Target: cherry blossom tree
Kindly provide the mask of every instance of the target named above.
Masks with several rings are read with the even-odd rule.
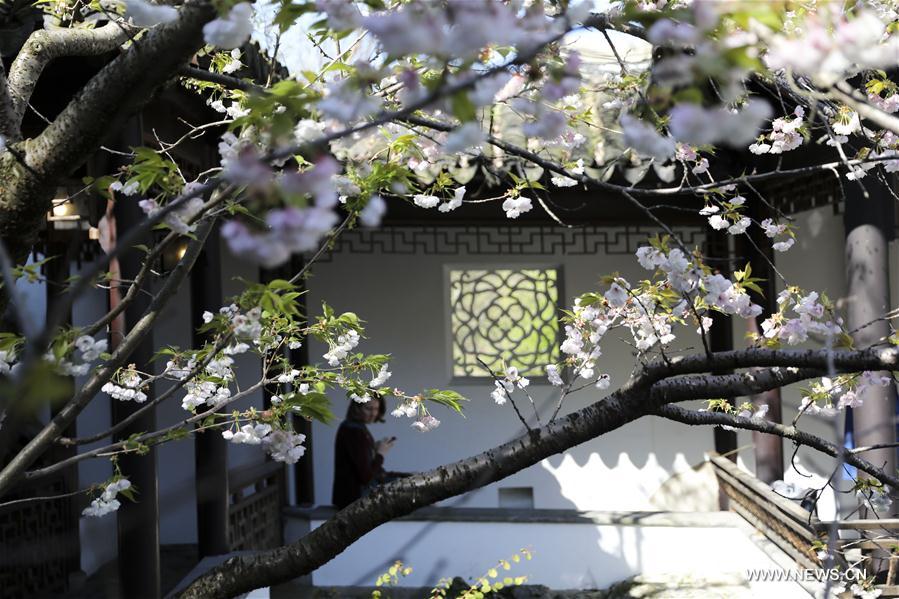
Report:
[[[818,172],[857,185],[881,186],[899,167],[899,89],[892,76],[899,56],[898,16],[888,3],[619,2],[599,10],[591,1],[275,1],[267,10],[244,3],[50,0],[39,4],[46,26],[30,34],[0,77],[0,243],[6,308],[18,327],[0,336],[0,371],[9,382],[0,395],[0,419],[8,431],[22,399],[40,376],[84,376],[85,381],[54,416],[0,471],[0,499],[22,480],[35,480],[89,459],[110,459],[206,429],[217,429],[229,442],[258,445],[280,462],[303,460],[303,436],[293,429],[291,415],[327,419],[334,390],[359,403],[389,397],[393,414],[425,433],[465,405],[454,390],[405,390],[389,386],[389,357],[359,352],[364,329],[355,313],[301,314],[297,300],[309,266],[347,229],[378,226],[391,201],[447,213],[477,199],[473,176],[491,190],[490,199],[509,220],[538,209],[562,223],[544,198],[558,188],[577,188],[621,197],[659,230],[633,257],[647,272],[642,282],[610,274],[599,289],[579,297],[566,316],[562,360],[545,370],[559,397],[552,413],[525,415],[517,406],[528,399],[528,380],[512,367],[496,374],[494,402],[513,407],[527,434],[482,454],[382,486],[291,546],[231,560],[193,583],[184,596],[228,596],[312,572],[376,526],[421,507],[501,479],[560,452],[651,414],[692,425],[721,426],[765,432],[820,451],[867,475],[856,483],[866,502],[882,502],[899,484],[894,472],[800,428],[801,415],[859,406],[892,384],[898,356],[885,312],[874,320],[888,332],[860,345],[826,295],[787,284],[747,350],[713,351],[708,340],[716,313],[754,321],[763,311],[750,295],[761,290],[750,268],[724,273],[672,231],[652,202],[677,196],[694,198],[696,214],[713,229],[738,238],[760,230],[774,252],[788,252],[801,231],[758,191],[759,182]],[[70,284],[64,305],[106,279],[110,264],[150,228],[163,227],[168,233],[148,250],[136,279],[121,283],[123,302],[88,327],[64,327],[60,310],[38,330],[25,319],[13,285],[18,277],[40,277],[26,262],[59,182],[101,148],[105,133],[145,106],[156,90],[174,78],[205,101],[221,120],[195,125],[185,138],[217,130],[220,165],[188,181],[170,151],[179,139],[135,149],[126,167],[93,179],[85,192],[139,205],[147,217]],[[235,300],[204,316],[207,344],[186,350],[159,349],[168,364],[152,376],[128,360],[195,263],[214,226],[234,253],[269,268],[285,264],[292,254],[308,253],[307,266],[287,279],[249,286]],[[56,57],[114,55],[37,135],[23,140],[22,122],[43,69]],[[127,421],[90,438],[68,439],[63,432],[92,401],[103,395],[150,410],[164,400],[182,401],[183,421],[113,442]],[[239,78],[243,45],[257,33],[273,58],[294,27],[306,27],[325,65],[260,82]],[[154,275],[152,265],[178,238],[191,239],[177,267],[162,277],[145,312],[113,349],[102,335]],[[765,419],[765,411],[734,399],[810,380],[800,417],[787,426]],[[814,158],[802,167],[735,172],[717,168],[717,156],[725,150],[772,156],[803,152]],[[616,72],[588,78],[588,64],[565,43],[574,33],[591,33],[616,57]],[[611,330],[626,335],[635,349],[635,368],[626,381],[603,371],[602,348]],[[95,495],[84,515],[99,516],[116,510],[132,488],[128,478],[116,473]],[[296,368],[284,356],[312,335],[330,348],[316,364]],[[264,373],[253,386],[236,389],[234,355],[260,355]],[[41,467],[34,465],[53,445],[76,445],[109,439],[108,444]],[[228,405],[266,386],[278,388],[269,410],[230,411]],[[650,68],[635,68],[618,49],[630,38],[652,47]],[[604,390],[616,389],[585,409],[565,411],[565,399],[588,386]],[[681,340],[700,341],[698,352],[674,351]],[[753,203],[772,208],[770,218],[754,219]],[[678,403],[708,399],[706,410],[688,410]],[[167,386],[151,401],[146,392],[150,385]]]

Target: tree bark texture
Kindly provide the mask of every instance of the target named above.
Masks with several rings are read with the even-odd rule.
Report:
[[[168,24],[157,26],[134,41],[130,47],[108,64],[90,80],[38,137],[10,145],[10,152],[0,153],[0,235],[4,240],[14,261],[23,263],[33,245],[59,181],[84,163],[110,133],[115,132],[127,117],[139,111],[152,97],[157,88],[172,78],[203,44],[202,26],[217,16],[214,7],[205,0],[189,0],[180,7],[179,18]],[[18,74],[10,73],[10,89],[25,88],[41,71],[45,56],[56,56],[45,47],[47,34],[39,30],[26,43]],[[112,36],[112,41],[101,47],[105,50],[118,45],[118,37]],[[79,39],[75,49],[81,48],[83,42]]]

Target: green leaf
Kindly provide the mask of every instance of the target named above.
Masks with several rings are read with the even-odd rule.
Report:
[[[293,409],[293,411],[306,418],[310,418],[329,425],[336,418],[331,409],[331,403],[327,395],[321,392],[311,392],[306,394],[294,394],[285,399],[285,403]]]
[[[469,400],[454,390],[448,390],[428,389],[423,392],[424,399],[431,401],[449,408],[464,416],[461,403]]]
[[[475,106],[468,97],[467,93],[463,92],[460,92],[451,97],[451,106],[454,116],[464,123],[475,120],[477,116],[477,110]]]

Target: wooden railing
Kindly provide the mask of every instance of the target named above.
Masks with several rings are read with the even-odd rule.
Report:
[[[773,492],[770,487],[751,475],[741,470],[731,461],[718,455],[711,459],[721,489],[728,499],[730,510],[739,514],[797,562],[800,568],[817,568],[821,567],[811,546],[819,538],[818,533],[821,528],[821,522],[814,516],[791,501]]]
[[[729,509],[739,514],[795,560],[799,568],[816,569],[823,567],[811,546],[817,539],[825,543],[833,523],[821,521],[792,501],[778,495],[767,485],[740,469],[728,459],[716,456],[711,459],[721,489],[729,501]],[[899,519],[860,519],[836,522],[835,526],[839,532],[837,564],[845,568],[848,563],[857,563],[869,576],[879,573],[882,579],[885,569],[886,584],[875,585],[881,592],[881,597],[899,597]]]
[[[283,531],[281,512],[285,504],[284,464],[278,462],[271,461],[231,470],[228,477],[229,501],[228,543],[231,551],[249,550],[273,548],[283,544]]]
[[[899,597],[899,556],[896,551],[899,547],[899,519],[865,519],[841,521],[835,525],[841,531],[839,544],[842,554],[852,550],[858,550],[866,558],[863,563],[870,573],[886,569],[885,584],[875,586],[881,591],[881,597]]]
[[[77,507],[78,496],[67,496],[53,499],[22,503],[0,509],[0,597],[7,599],[42,597],[55,593],[64,593],[69,590],[69,577],[80,570]],[[34,483],[24,483],[13,493],[3,499],[12,500],[31,497],[60,495],[69,491],[69,484],[63,471]]]

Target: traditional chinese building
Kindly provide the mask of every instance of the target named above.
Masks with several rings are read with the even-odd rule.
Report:
[[[467,204],[449,215],[394,201],[381,228],[350,230],[312,267],[306,302],[310,315],[325,301],[339,310],[355,310],[366,323],[365,351],[391,354],[392,384],[407,390],[451,387],[466,396],[465,418],[434,410],[442,425],[428,434],[416,433],[405,419],[390,418],[373,433],[399,438],[387,461],[391,470],[421,471],[480,452],[523,433],[511,405],[499,406],[489,398],[494,382],[487,369],[511,360],[530,381],[531,396],[542,423],[553,411],[558,394],[543,375],[545,365],[559,360],[560,312],[612,271],[634,282],[645,276],[633,257],[635,250],[660,229],[623,197],[584,188],[552,186],[546,173],[534,172],[549,191],[535,195],[535,209],[510,221],[495,203]],[[789,470],[791,448],[780,441],[647,417],[495,483],[378,528],[312,576],[313,585],[368,586],[397,558],[416,569],[404,584],[427,587],[443,576],[472,576],[527,546],[534,558],[515,572],[553,588],[603,588],[636,574],[659,577],[689,571],[697,563],[721,573],[802,561],[801,551],[764,522],[787,520],[799,539],[809,541],[795,509],[768,496],[749,472],[765,483],[800,476]],[[300,422],[308,437],[308,454],[294,467],[267,460],[261,449],[229,445],[217,434],[202,433],[120,461],[137,488],[139,501],[101,519],[83,518],[84,494],[0,509],[0,588],[4,597],[63,596],[155,597],[167,592],[203,557],[276,546],[295,539],[330,516],[335,426]],[[769,206],[753,215],[760,220],[769,209],[789,215],[803,232],[792,251],[763,259],[749,246],[765,239],[724,236],[708,229],[701,200],[676,193],[646,203],[687,245],[701,247],[723,273],[751,262],[754,274],[766,278],[765,297],[756,299],[769,309],[782,283],[773,266],[792,284],[825,291],[838,302],[882,301],[885,290],[847,275],[846,238],[862,227],[885,245],[873,262],[878,282],[896,283],[895,267],[891,200],[875,193],[860,210],[861,190],[824,171],[754,182]],[[256,281],[284,274],[262,271],[228,252],[216,237],[134,361],[149,366],[154,349],[166,345],[191,346],[203,311],[215,310],[240,290],[239,278]],[[173,85],[72,179],[107,171],[133,145],[181,136],[169,115],[197,123],[210,116],[200,99]],[[66,254],[45,270],[50,281],[63,281],[103,250],[88,233],[99,226],[106,204],[93,197],[86,211],[50,220],[39,255]],[[110,477],[108,461],[86,461],[19,493],[22,498],[73,492]],[[72,90],[101,63],[80,60],[54,65],[45,88],[35,93],[35,109],[53,115],[61,81],[72,81]],[[130,409],[100,396],[79,418],[69,437],[89,437],[128,417]],[[610,374],[612,390],[626,380],[635,363],[631,347],[612,343],[597,367]],[[98,288],[75,302],[70,319],[75,326],[95,320],[117,299]],[[199,172],[218,162],[212,134],[172,150]],[[775,164],[740,152],[722,156],[715,178],[771,169]],[[184,417],[179,401],[171,401],[119,432],[123,435],[175,422]],[[743,345],[747,324],[723,320],[710,339],[715,351]],[[801,400],[792,387],[764,398],[774,417],[790,422]],[[40,322],[57,297],[52,286],[30,286],[29,314]],[[465,164],[456,175],[474,199],[491,197],[491,185]],[[124,231],[139,217],[133,209],[118,205],[103,222]],[[562,413],[597,401],[607,392],[590,386],[567,400]],[[842,427],[822,417],[807,416],[812,432],[840,440]],[[298,364],[318,362],[327,349],[312,340],[291,357]],[[824,461],[803,448],[798,461],[806,471],[827,476]],[[235,366],[244,384],[259,374],[259,360],[243,356]],[[718,481],[734,502],[738,516],[719,511]],[[786,158],[779,168],[798,168],[815,158],[807,154]],[[703,465],[712,452],[728,456],[741,470],[727,464]],[[265,406],[266,394],[259,392],[236,407]],[[136,271],[138,255],[121,262],[123,277]],[[650,173],[642,184],[666,185],[663,173]],[[145,305],[139,302],[125,313],[125,328]],[[332,399],[339,414],[348,399],[335,393]],[[525,417],[538,424],[530,405],[521,405]],[[777,515],[757,511],[768,502],[777,507]],[[299,256],[287,269],[296,272],[303,262]],[[801,597],[801,588],[777,587]],[[826,520],[827,499],[818,508]]]

